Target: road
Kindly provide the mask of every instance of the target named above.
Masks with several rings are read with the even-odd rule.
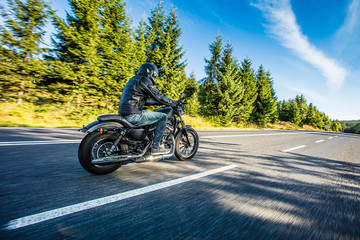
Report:
[[[200,131],[200,148],[193,160],[185,162],[172,158],[152,163],[137,163],[125,164],[114,173],[103,176],[92,175],[83,170],[77,160],[77,149],[83,134],[72,129],[6,128],[0,128],[1,187],[0,192],[0,239],[360,239],[360,135],[305,131]]]

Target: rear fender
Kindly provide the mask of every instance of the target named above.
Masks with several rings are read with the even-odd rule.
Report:
[[[110,122],[104,122],[96,121],[88,125],[81,129],[79,130],[85,133],[88,133],[96,131],[101,128],[109,129],[114,128],[123,128],[123,125],[117,122],[113,122],[109,121]]]

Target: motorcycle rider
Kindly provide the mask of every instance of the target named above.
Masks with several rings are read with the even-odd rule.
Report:
[[[166,97],[160,93],[158,89],[154,86],[158,75],[158,69],[153,63],[145,63],[140,66],[137,74],[128,81],[122,93],[119,105],[119,114],[129,122],[136,126],[148,125],[156,123],[155,135],[153,140],[151,154],[160,154],[169,152],[160,143],[161,139],[166,128],[167,116],[165,113],[143,110],[143,108],[149,97],[157,101],[158,103],[170,106],[177,106],[179,102]],[[149,100],[147,105],[154,105]]]

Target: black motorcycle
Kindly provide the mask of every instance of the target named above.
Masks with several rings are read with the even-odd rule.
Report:
[[[154,136],[155,124],[142,126],[135,126],[119,115],[102,115],[98,117],[96,121],[79,130],[87,133],[80,143],[78,155],[81,166],[90,173],[98,175],[111,173],[119,168],[124,162],[129,161],[136,162],[155,161],[171,157],[175,154],[178,159],[184,161],[193,158],[198,149],[199,143],[199,138],[197,132],[190,126],[185,124],[182,118],[182,113],[185,105],[181,104],[175,107],[163,107],[154,111],[166,113],[168,117],[167,126],[162,138],[161,143],[169,151],[160,155],[151,155],[151,149],[152,141]]]

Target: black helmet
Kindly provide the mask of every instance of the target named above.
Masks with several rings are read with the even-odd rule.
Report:
[[[141,75],[145,76],[149,78],[155,82],[155,81],[158,76],[158,69],[154,64],[150,63],[145,63],[141,65],[138,71],[138,74]]]

